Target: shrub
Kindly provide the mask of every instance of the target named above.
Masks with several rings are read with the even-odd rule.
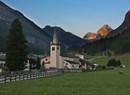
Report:
[[[116,67],[121,66],[121,64],[120,60],[116,60],[113,58],[114,59],[110,59],[107,64],[108,67],[112,67],[110,66]]]
[[[106,66],[102,66],[102,69],[106,69]]]

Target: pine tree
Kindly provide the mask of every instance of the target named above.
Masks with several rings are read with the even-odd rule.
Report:
[[[6,64],[7,68],[11,71],[22,70],[24,69],[24,63],[26,59],[26,54],[27,56],[26,50],[27,44],[26,44],[27,42],[23,33],[21,22],[17,19],[16,19],[12,22],[11,29],[10,28],[9,33],[7,37],[7,41],[6,56]]]
[[[40,69],[41,68],[40,59],[41,58],[37,57],[36,69]]]

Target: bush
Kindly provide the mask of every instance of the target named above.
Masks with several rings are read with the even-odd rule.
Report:
[[[106,66],[102,66],[102,69],[106,69]]]
[[[116,60],[113,58],[114,59],[110,59],[107,64],[108,67],[113,67],[111,66],[116,67],[122,66],[121,65],[121,64],[120,60]]]

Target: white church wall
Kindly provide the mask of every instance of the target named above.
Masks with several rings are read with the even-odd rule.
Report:
[[[0,68],[0,74],[2,72],[2,68]]]
[[[55,44],[51,44],[50,52],[51,50],[50,55],[50,57],[51,61],[50,59],[51,65],[51,66],[56,68],[60,68],[60,61],[59,63],[60,59],[60,46]]]
[[[45,67],[45,68],[49,69],[51,66],[52,68],[51,64],[47,64],[46,62]]]
[[[60,68],[64,68],[64,66],[63,61],[64,61],[62,56],[60,56],[60,61],[59,59],[60,67]]]
[[[41,60],[41,65],[43,65],[43,63],[50,63],[50,56],[45,56],[47,57],[43,57]]]

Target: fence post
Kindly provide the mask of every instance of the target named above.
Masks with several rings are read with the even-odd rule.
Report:
[[[10,74],[10,83],[12,80],[12,76]]]
[[[23,75],[23,81],[24,79],[24,73]]]
[[[32,75],[30,72],[30,80]]]
[[[48,75],[48,73],[46,73],[46,78]]]
[[[44,77],[44,73],[42,71],[42,77]]]
[[[16,80],[17,74],[16,76],[15,74],[15,82]]]
[[[39,78],[39,73],[37,73],[37,78]]]
[[[19,81],[21,77],[19,74]]]
[[[6,83],[6,75],[5,78],[4,82]]]
[[[36,79],[38,77],[38,73],[36,73]]]
[[[34,77],[34,72],[33,74],[33,79]]]

